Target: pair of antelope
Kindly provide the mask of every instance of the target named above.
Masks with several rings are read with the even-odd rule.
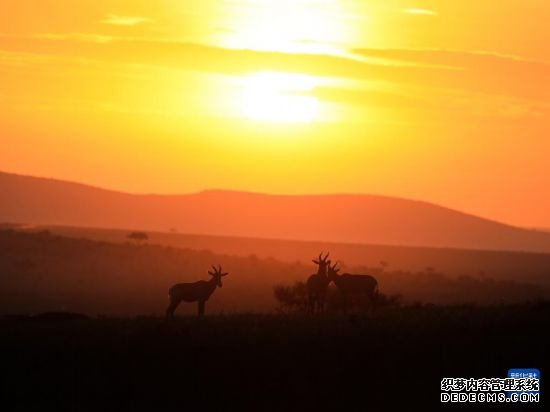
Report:
[[[333,282],[344,298],[345,310],[347,310],[349,304],[353,304],[356,299],[364,298],[368,299],[369,304],[373,309],[378,289],[378,283],[376,279],[369,275],[359,275],[346,273],[339,275],[338,262],[331,266],[331,260],[328,260],[329,252],[323,257],[321,252],[318,258],[312,260],[318,267],[318,272],[312,275],[307,279],[308,309],[311,313],[319,313],[324,311],[325,301],[328,287],[331,282]]]
[[[333,282],[343,295],[346,305],[358,296],[367,297],[372,305],[378,290],[378,284],[375,278],[368,275],[338,274],[337,261],[333,266],[328,258],[330,253],[323,257],[321,253],[317,259],[313,259],[314,263],[318,265],[318,272],[310,276],[307,281],[308,303],[310,313],[323,312],[328,285]],[[223,272],[220,264],[217,268],[212,265],[213,271],[207,271],[213,277],[208,281],[200,281],[192,283],[180,283],[173,286],[169,289],[169,296],[170,302],[166,312],[166,317],[173,318],[175,310],[181,302],[197,302],[199,318],[204,315],[205,304],[217,287],[222,287],[222,277],[229,275]]]

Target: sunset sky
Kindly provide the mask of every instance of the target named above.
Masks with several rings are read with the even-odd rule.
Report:
[[[185,193],[214,188],[278,193],[370,193],[424,200],[516,225],[550,227],[550,2],[546,0],[339,0],[195,0],[1,0],[0,5],[0,170],[81,182],[112,189],[140,193]]]

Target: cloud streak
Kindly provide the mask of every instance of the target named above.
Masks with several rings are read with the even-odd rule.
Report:
[[[427,16],[437,16],[438,12],[432,10],[421,8],[403,8],[405,9],[401,9],[402,13],[414,15]]]
[[[437,49],[354,49],[353,52],[366,58],[380,58],[436,67],[451,67],[457,70],[433,72],[436,76],[430,79],[425,79],[425,84],[453,88],[471,90],[491,94],[518,97],[537,100],[550,101],[550,64],[545,62],[523,59],[517,56],[512,56],[484,51],[464,51]]]
[[[138,25],[152,22],[152,20],[148,18],[144,17],[130,16],[123,16],[114,14],[110,14],[101,19],[100,23],[104,24],[122,26],[134,26]]]

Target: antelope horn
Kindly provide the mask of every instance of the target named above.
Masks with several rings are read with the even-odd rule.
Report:
[[[217,271],[216,267],[213,265],[212,266],[212,267],[214,271],[215,274]]]
[[[218,273],[221,273],[222,272],[222,268],[220,263],[218,266]]]
[[[323,260],[326,261],[328,258],[330,253],[328,251],[327,253]]]

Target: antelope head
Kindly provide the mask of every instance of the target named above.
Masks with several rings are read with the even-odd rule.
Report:
[[[328,276],[329,280],[333,280],[338,277],[338,273],[340,270],[341,269],[337,267],[338,265],[338,261],[332,265],[331,266],[330,262],[329,260],[328,269]]]
[[[326,274],[327,272],[327,268],[330,264],[331,262],[332,261],[328,260],[329,255],[328,251],[327,253],[323,258],[322,253],[321,251],[317,259],[313,259],[312,262],[319,266],[319,269],[318,273],[321,274]]]
[[[213,271],[208,271],[208,275],[209,273],[213,278],[217,286],[221,288],[222,286],[221,278],[228,275],[230,273],[222,273],[222,268],[219,264],[217,269],[214,265],[213,267],[212,265]]]

